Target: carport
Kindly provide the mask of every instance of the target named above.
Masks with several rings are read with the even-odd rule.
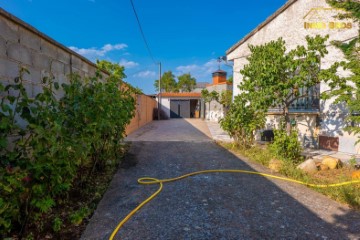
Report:
[[[166,113],[169,118],[200,118],[201,104],[201,93],[188,92],[184,93],[161,93],[161,109]]]

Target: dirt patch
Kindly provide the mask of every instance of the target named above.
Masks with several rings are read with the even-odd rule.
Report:
[[[319,171],[313,174],[312,175],[313,178],[324,182],[333,182],[341,180],[351,180],[351,175],[352,171],[355,171],[353,169],[346,167],[338,169],[332,169],[327,170]]]
[[[137,158],[135,154],[131,153],[128,152],[125,156],[123,161],[121,162],[120,167],[121,168],[126,169],[130,169],[128,168],[134,167],[136,166],[138,162]]]

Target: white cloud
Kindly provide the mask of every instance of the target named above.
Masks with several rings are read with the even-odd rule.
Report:
[[[205,63],[200,65],[196,64],[185,65],[179,66],[176,69],[175,75],[177,76],[185,73],[189,73],[197,79],[197,81],[204,81],[211,82],[211,74],[218,69],[218,64],[217,59],[210,59],[209,61]]]
[[[80,48],[72,46],[68,47],[72,50],[83,56],[88,58],[92,60],[94,60],[99,57],[104,57],[108,52],[118,50],[122,50],[128,47],[126,44],[121,43],[119,44],[114,44],[116,45],[109,44],[105,44],[103,47],[99,48],[94,47],[90,48]]]
[[[133,77],[143,78],[147,78],[154,77],[156,76],[156,72],[147,70],[148,71],[142,71],[133,75]]]
[[[131,68],[135,67],[139,65],[139,63],[132,61],[127,61],[126,59],[122,59],[119,61],[119,65],[121,65],[125,67],[126,68]]]
[[[201,67],[195,64],[190,65],[180,66],[176,67],[176,70],[179,72],[187,73],[199,70],[201,69]]]

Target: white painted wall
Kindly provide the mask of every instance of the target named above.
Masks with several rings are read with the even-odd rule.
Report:
[[[322,68],[327,68],[337,61],[345,60],[342,51],[333,46],[329,43],[334,40],[341,41],[347,41],[358,35],[358,24],[347,20],[340,20],[335,18],[336,12],[328,10],[319,10],[317,16],[307,15],[311,9],[320,7],[325,8],[331,8],[324,0],[298,0],[252,36],[245,42],[227,55],[228,60],[234,60],[234,83],[233,92],[234,96],[240,94],[238,86],[242,80],[242,76],[239,72],[247,62],[246,58],[251,53],[247,45],[260,45],[272,40],[276,40],[281,37],[285,40],[288,50],[292,49],[299,45],[306,45],[306,36],[325,35],[329,34],[328,47],[328,53],[321,63]],[[354,147],[352,143],[356,137],[343,132],[344,122],[344,118],[348,111],[342,106],[333,104],[334,98],[327,101],[321,101],[321,116],[323,120],[320,130],[320,134],[331,136],[338,136],[340,144],[339,151],[354,153],[359,153],[359,147]],[[327,25],[326,29],[305,29],[304,22],[314,22],[314,21],[330,23],[331,22],[351,22],[353,28],[349,29],[330,29]],[[327,84],[321,82],[320,91],[323,92],[329,89]],[[339,73],[345,76],[350,73],[343,71]]]
[[[222,118],[224,117],[225,111],[224,107],[219,103],[216,101],[211,101],[210,103],[206,103],[205,106],[206,110],[205,115],[205,119],[210,121],[217,122]],[[222,92],[228,90],[232,90],[232,85],[224,84],[218,84],[216,85],[210,85],[205,88],[210,92],[215,91],[217,91],[220,95],[221,93]]]
[[[167,117],[170,118],[170,98],[161,97],[161,105],[160,105],[162,110],[166,113]]]

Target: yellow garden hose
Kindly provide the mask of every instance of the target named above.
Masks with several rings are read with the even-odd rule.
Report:
[[[127,215],[117,226],[113,231],[109,239],[109,240],[113,240],[115,236],[122,226],[138,211],[146,204],[156,197],[162,190],[163,186],[163,183],[171,182],[183,179],[192,176],[201,174],[212,173],[238,173],[259,175],[265,177],[283,180],[300,184],[312,187],[321,188],[334,187],[352,184],[356,183],[360,183],[360,180],[343,182],[342,183],[330,184],[326,185],[320,184],[312,184],[303,182],[288,178],[252,171],[243,170],[235,169],[215,169],[213,170],[207,170],[192,172],[178,177],[166,179],[159,179],[148,177],[139,178],[138,181],[139,184],[149,185],[154,184],[159,184],[158,190],[140,204]]]

